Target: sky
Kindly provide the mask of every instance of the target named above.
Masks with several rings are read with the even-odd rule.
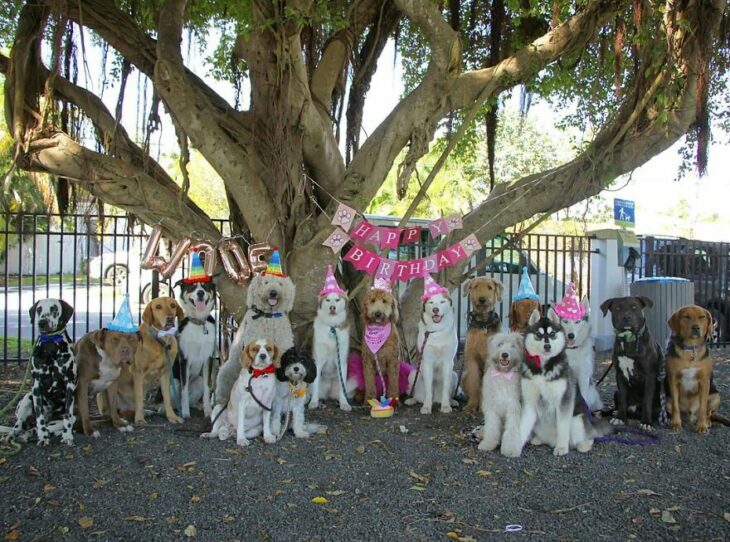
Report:
[[[636,232],[642,234],[682,236],[706,240],[730,240],[730,218],[725,211],[726,202],[730,200],[730,184],[727,180],[727,173],[730,169],[730,145],[711,144],[707,174],[701,180],[693,170],[680,181],[675,181],[680,164],[679,143],[655,157],[629,175],[619,178],[613,185],[617,190],[604,192],[603,196],[610,205],[613,198],[633,200],[636,206]],[[394,59],[394,46],[392,40],[382,53],[365,105],[362,140],[376,128],[394,108],[403,92],[402,69],[399,61]],[[207,77],[201,59],[205,54],[199,56],[196,48],[183,43],[182,50],[189,52],[185,63],[209,83],[219,94],[232,103],[233,91],[229,84],[214,81]],[[167,119],[160,133],[153,139],[152,152],[172,153],[177,151],[174,130]],[[99,52],[86,41],[88,71],[81,74],[82,81],[98,92],[100,77],[94,70],[100,63]],[[133,130],[136,125],[136,114],[138,100],[136,83],[129,83],[122,124]],[[529,113],[549,133],[558,114],[543,102],[534,102]],[[118,91],[113,86],[105,90],[104,100],[113,111]],[[248,90],[246,81],[241,95],[244,99],[243,108],[247,107]],[[209,36],[208,43],[216,41]]]

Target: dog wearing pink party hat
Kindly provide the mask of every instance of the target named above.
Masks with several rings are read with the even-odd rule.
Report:
[[[590,313],[590,307],[586,296],[580,302],[577,296],[574,284],[570,281],[562,301],[554,306],[554,311],[560,319],[565,332],[567,341],[566,352],[568,363],[578,383],[579,391],[591,411],[599,411],[603,409],[603,403],[592,380],[594,369],[594,341],[591,336]]]
[[[332,265],[328,265],[324,286],[319,294],[317,315],[314,320],[313,358],[317,367],[317,375],[310,387],[311,397],[309,404],[310,409],[318,408],[320,399],[337,399],[341,410],[350,411],[351,407],[348,401],[347,378],[350,329],[348,321],[347,303],[348,299],[346,291],[342,289],[335,278]],[[348,395],[352,396],[353,388]]]
[[[422,303],[422,315],[418,325],[417,346],[419,352],[420,364],[418,370],[411,374],[410,398],[405,403],[411,405],[417,402],[422,403],[421,414],[431,414],[433,401],[439,403],[441,413],[448,413],[452,411],[452,399],[458,379],[454,369],[454,360],[458,347],[458,338],[452,302],[448,289],[439,284],[428,273],[424,277],[424,293],[421,297]]]

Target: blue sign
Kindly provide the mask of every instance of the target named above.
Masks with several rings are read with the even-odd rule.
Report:
[[[633,201],[614,198],[614,220],[617,225],[624,227],[635,227],[635,205]]]

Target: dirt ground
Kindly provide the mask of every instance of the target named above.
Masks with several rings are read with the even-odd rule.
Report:
[[[173,427],[160,417],[151,415],[147,426],[127,435],[105,427],[99,440],[77,435],[75,447],[66,447],[55,441],[45,449],[29,442],[16,456],[0,457],[0,535],[6,540],[283,540],[561,540],[724,540],[730,538],[730,428],[715,424],[708,435],[696,435],[689,427],[678,433],[661,428],[656,446],[630,446],[613,442],[597,444],[590,453],[555,458],[547,447],[527,447],[520,458],[508,459],[496,453],[481,453],[465,434],[481,421],[464,413],[421,415],[417,407],[400,407],[392,419],[371,419],[364,408],[344,414],[331,403],[306,417],[328,425],[328,432],[303,441],[288,433],[278,444],[268,445],[259,440],[245,450],[233,443],[199,439],[207,423],[199,413],[184,425]],[[730,351],[715,351],[717,384],[723,397],[730,396]],[[5,405],[22,372],[17,366],[0,367],[0,405]],[[610,405],[614,387],[612,373],[599,389]],[[597,362],[596,374],[602,374],[608,363]]]

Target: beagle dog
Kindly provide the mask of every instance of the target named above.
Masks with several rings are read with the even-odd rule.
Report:
[[[720,395],[714,384],[712,375],[713,361],[706,343],[712,338],[713,321],[711,313],[703,307],[688,304],[676,311],[667,321],[672,332],[666,356],[670,400],[669,409],[671,416],[671,422],[673,430],[681,430],[682,424],[681,413],[688,413],[690,421],[695,422],[695,430],[702,434],[709,430],[711,417],[717,412],[720,402]]]

